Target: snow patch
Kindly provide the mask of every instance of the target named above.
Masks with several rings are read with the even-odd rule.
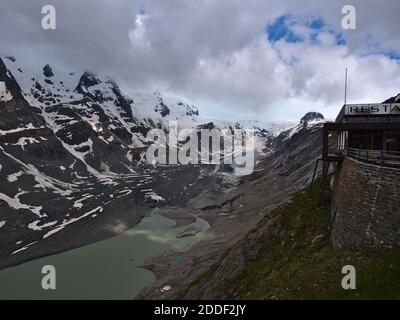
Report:
[[[169,285],[166,285],[160,289],[161,292],[165,292],[170,290],[173,288]]]
[[[19,210],[22,209],[29,210],[40,218],[47,217],[47,215],[46,214],[42,214],[41,211],[43,207],[41,206],[35,206],[21,203],[21,202],[19,198],[20,196],[26,193],[27,192],[20,192],[12,198],[2,193],[0,193],[0,200],[1,200],[7,203],[11,208]]]
[[[7,178],[8,182],[13,182],[17,181],[19,177],[23,175],[23,171],[19,171],[19,172],[12,174],[10,174]]]
[[[0,81],[0,101],[7,102],[13,99],[13,98],[12,94],[8,91],[6,87],[5,82]]]
[[[36,143],[40,143],[39,141],[34,138],[28,137],[21,137],[18,141],[18,142],[13,145],[17,145],[21,146],[22,149],[25,150],[25,145],[30,144]]]
[[[145,199],[150,199],[157,202],[164,201],[166,200],[162,197],[156,194],[156,193],[152,191],[150,192],[146,192],[145,197]]]
[[[63,223],[62,223],[52,230],[46,233],[43,237],[43,239],[44,239],[60,231],[66,227],[68,225],[78,221],[84,218],[93,214],[98,211],[100,211],[101,213],[102,206],[100,206],[96,208],[76,218],[73,218],[69,220],[64,220]]]
[[[39,225],[39,222],[40,224],[41,220],[36,220],[29,224],[28,223],[28,228],[32,230],[39,231],[45,228],[47,228],[56,224],[57,222],[58,221],[54,221],[42,224],[43,225]]]
[[[73,207],[78,208],[82,208],[83,206],[83,202],[88,199],[93,197],[93,195],[87,194],[89,195],[85,195],[80,199],[75,201],[73,205]]]
[[[10,154],[4,151],[4,150],[0,145],[0,150],[2,150],[4,154],[18,163],[23,167],[25,173],[33,176],[38,185],[34,186],[41,188],[45,191],[48,189],[52,189],[54,194],[59,194],[63,196],[67,196],[71,194],[74,190],[75,185],[63,182],[54,178],[48,176],[41,172],[31,164],[26,164],[21,161]]]
[[[32,123],[31,123],[26,126],[27,127],[22,127],[14,129],[6,130],[0,130],[0,135],[6,135],[12,133],[20,132],[22,131],[36,129],[40,129],[45,128],[44,126],[38,127],[34,127]]]
[[[23,247],[19,249],[14,251],[13,253],[12,251],[12,255],[13,255],[19,252],[23,251],[27,249],[34,244],[38,242],[39,241],[35,241],[35,242],[30,243]]]

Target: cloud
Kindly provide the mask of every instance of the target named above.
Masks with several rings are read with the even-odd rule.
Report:
[[[128,89],[137,88],[166,91],[184,97],[189,101],[198,103],[201,111],[209,116],[264,119],[297,118],[309,110],[317,110],[331,117],[335,115],[343,101],[343,86],[344,68],[349,67],[349,98],[351,102],[368,101],[380,101],[400,91],[400,36],[398,30],[398,4],[389,0],[352,1],[357,13],[357,30],[342,30],[341,25],[341,7],[347,3],[341,0],[322,2],[317,0],[304,2],[296,1],[218,0],[193,1],[171,0],[167,1],[95,0],[50,0],[46,1],[0,0],[0,38],[2,55],[14,55],[28,66],[40,68],[47,62],[72,70],[89,70],[110,75]],[[57,12],[57,31],[45,31],[41,29],[41,7],[47,4],[55,5]]]

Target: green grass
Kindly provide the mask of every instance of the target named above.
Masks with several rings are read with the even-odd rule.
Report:
[[[274,213],[282,216],[283,234],[271,244],[264,248],[259,256],[255,260],[250,262],[238,280],[233,282],[226,292],[228,296],[244,299],[400,299],[400,248],[380,247],[347,248],[333,249],[329,241],[330,233],[330,195],[327,194],[325,208],[318,208],[319,182],[311,191],[307,189],[294,195],[290,202],[278,208]],[[356,282],[357,288],[353,290],[344,290],[341,285],[341,281],[344,276],[341,272],[343,265],[353,265],[356,269]]]

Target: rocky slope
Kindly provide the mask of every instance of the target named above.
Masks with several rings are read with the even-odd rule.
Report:
[[[109,79],[102,80],[92,73],[66,73],[46,65],[40,72],[29,73],[12,57],[0,60],[0,238],[3,244],[0,253],[0,267],[11,265],[33,257],[60,251],[116,234],[102,223],[91,236],[86,234],[97,222],[108,218],[118,220],[119,216],[131,212],[131,216],[125,217],[129,225],[136,224],[144,213],[143,207],[162,201],[168,203],[174,192],[181,192],[180,187],[164,193],[162,197],[157,194],[157,188],[168,189],[162,186],[173,178],[179,180],[180,172],[189,179],[197,179],[199,174],[197,168],[155,168],[148,165],[143,157],[147,143],[145,135],[151,128],[164,128],[168,116],[194,119],[198,114],[197,108],[180,102],[167,106],[159,94],[147,94],[145,99],[153,108],[141,117],[136,109],[139,105],[124,95],[116,84]],[[74,241],[70,238],[75,230],[80,230]],[[55,238],[63,239],[60,243]]]
[[[254,227],[261,218],[309,180],[314,160],[319,154],[319,134],[322,117],[314,113],[306,115],[299,124],[285,123],[262,124],[251,121],[232,123],[214,120],[202,120],[196,107],[161,95],[158,91],[153,94],[131,90],[128,98],[115,82],[88,72],[67,72],[47,65],[35,72],[28,72],[13,57],[0,60],[0,240],[2,244],[0,252],[0,269],[41,256],[56,253],[113,236],[133,226],[154,206],[160,207],[164,215],[174,218],[177,222],[198,216],[208,221],[211,227],[204,240],[193,247],[179,263],[171,263],[171,253],[148,262],[146,266],[155,272],[158,278],[154,285],[143,292],[142,297],[176,297],[182,295],[185,283],[211,267],[224,252]],[[265,152],[268,157],[260,162],[252,175],[239,180],[231,174],[232,170],[223,166],[178,165],[153,167],[146,161],[144,154],[150,142],[146,140],[146,133],[155,127],[167,131],[170,120],[178,121],[182,129],[223,128],[242,130],[253,129],[257,138],[256,148]],[[171,283],[172,290],[161,293],[157,288]],[[205,291],[201,288],[195,292]]]
[[[236,241],[218,256],[213,264],[204,269],[203,273],[196,274],[184,289],[175,291],[175,297],[190,299],[226,299],[250,297],[265,298],[302,297],[328,296],[326,292],[318,295],[318,289],[330,291],[331,296],[343,296],[343,290],[338,292],[340,280],[335,279],[340,275],[340,270],[331,271],[331,264],[338,257],[359,264],[359,260],[370,256],[367,252],[362,258],[356,257],[349,252],[336,254],[332,253],[329,246],[319,249],[328,243],[329,209],[325,210],[323,217],[319,216],[323,212],[314,207],[320,190],[314,188],[312,198],[309,190],[298,192],[308,185],[315,160],[321,155],[321,123],[324,117],[318,113],[310,112],[303,117],[298,126],[282,133],[272,142],[275,152],[260,163],[259,170],[252,175],[244,178],[238,189],[243,190],[241,203],[247,202],[245,213],[250,217],[260,212],[263,217],[247,232],[238,237]],[[322,285],[319,280],[312,278],[311,272],[304,270],[311,261],[318,260],[319,265],[315,268],[319,273],[322,266],[328,269],[322,272],[333,274],[336,287],[330,288],[332,280],[327,280],[325,275],[320,278],[328,281]],[[304,278],[298,277],[296,282],[288,277],[296,277],[296,271],[308,275]],[[375,253],[368,263],[376,263],[381,257]],[[367,292],[367,296],[373,295],[376,289],[374,284],[368,283],[371,287],[371,292]],[[378,275],[380,281],[386,285],[384,273]],[[398,101],[398,96],[387,100],[386,103]],[[301,288],[308,287],[308,291],[297,291],[302,281]],[[330,144],[335,145],[335,136],[330,136]],[[398,252],[393,254],[388,252],[389,259]],[[261,274],[266,274],[263,278],[257,281]],[[303,217],[295,216],[302,211]],[[310,214],[310,218],[305,218],[304,214]],[[278,204],[282,210],[275,210]],[[341,267],[345,262],[337,263]],[[300,259],[299,252],[304,255]],[[394,291],[397,295],[398,287]],[[283,270],[289,270],[287,274]],[[275,281],[272,285],[269,281]],[[294,201],[291,196],[295,195]],[[313,219],[311,223],[308,219]]]
[[[384,101],[383,103],[396,103],[400,102],[400,93],[398,94],[397,95],[390,98]]]
[[[163,96],[158,92],[151,93],[129,89],[129,98],[113,80],[87,72],[73,72],[47,65],[43,67],[23,66],[13,57],[0,58],[0,240],[3,244],[0,253],[0,268],[11,265],[39,256],[61,251],[95,241],[114,234],[113,221],[122,220],[124,227],[119,232],[137,223],[149,207],[157,205],[179,204],[197,192],[196,185],[204,187],[203,182],[210,178],[203,172],[214,171],[213,167],[186,166],[154,167],[146,161],[145,152],[151,141],[147,141],[146,136],[149,130],[159,128],[167,132],[169,121],[177,121],[181,129],[197,130],[209,126],[243,130],[250,128],[256,132],[258,150],[264,149],[270,139],[280,131],[286,129],[289,124],[267,129],[254,122],[232,123],[213,120],[202,120],[196,107],[175,99]],[[169,187],[174,180],[174,188]],[[190,192],[185,191],[190,185]]]
[[[272,220],[266,224],[261,221],[265,219],[270,220],[270,214],[276,207],[289,200],[291,194],[299,190],[310,182],[315,162],[321,152],[321,138],[322,124],[319,119],[308,115],[304,121],[297,127],[281,134],[278,140],[283,143],[277,150],[259,162],[254,173],[235,182],[228,179],[223,180],[220,184],[213,187],[209,186],[200,194],[182,205],[183,211],[189,212],[208,221],[212,227],[207,233],[204,239],[191,248],[179,262],[175,260],[176,253],[172,252],[164,256],[155,258],[147,261],[146,266],[156,274],[157,280],[152,286],[144,290],[138,298],[145,299],[173,299],[180,298],[195,299],[202,298],[206,299],[225,298],[224,289],[231,280],[241,273],[249,257],[257,254],[257,247],[253,245],[255,241],[266,241],[281,231],[276,221]],[[252,232],[259,222],[267,227],[258,232]],[[159,290],[165,286],[171,287],[169,291]],[[175,217],[174,212],[165,212],[165,214]]]
[[[220,255],[216,261],[209,268],[206,272],[197,275],[197,280],[192,283],[184,290],[178,293],[178,297],[193,299],[224,299],[228,298],[225,291],[230,285],[233,280],[238,278],[249,262],[255,258],[266,244],[276,239],[283,231],[280,216],[271,215],[278,206],[290,199],[291,195],[303,188],[309,183],[316,159],[320,156],[321,148],[321,129],[320,116],[314,117],[310,114],[302,121],[296,131],[290,130],[293,134],[288,139],[288,132],[284,132],[279,139],[285,141],[279,149],[260,163],[258,171],[252,175],[245,178],[239,189],[243,195],[240,201],[255,204],[246,206],[245,215],[250,216],[257,215],[261,218],[245,233],[238,237],[236,242]]]

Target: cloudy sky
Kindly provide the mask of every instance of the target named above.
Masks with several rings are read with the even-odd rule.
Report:
[[[26,64],[36,65],[53,64],[72,70],[88,70],[113,77],[125,88],[155,90],[183,97],[186,101],[197,104],[204,116],[231,119],[257,119],[264,120],[297,119],[307,111],[316,110],[333,119],[343,103],[344,70],[349,67],[349,87],[348,102],[379,102],[400,92],[400,34],[399,30],[400,2],[391,0],[328,1],[316,0],[303,1],[241,0],[67,0],[0,0],[0,55],[14,55]],[[41,7],[48,4],[55,6],[57,15],[57,30],[44,31],[41,27]],[[344,30],[341,23],[343,16],[341,9],[346,4],[352,4],[356,9],[356,30]]]

